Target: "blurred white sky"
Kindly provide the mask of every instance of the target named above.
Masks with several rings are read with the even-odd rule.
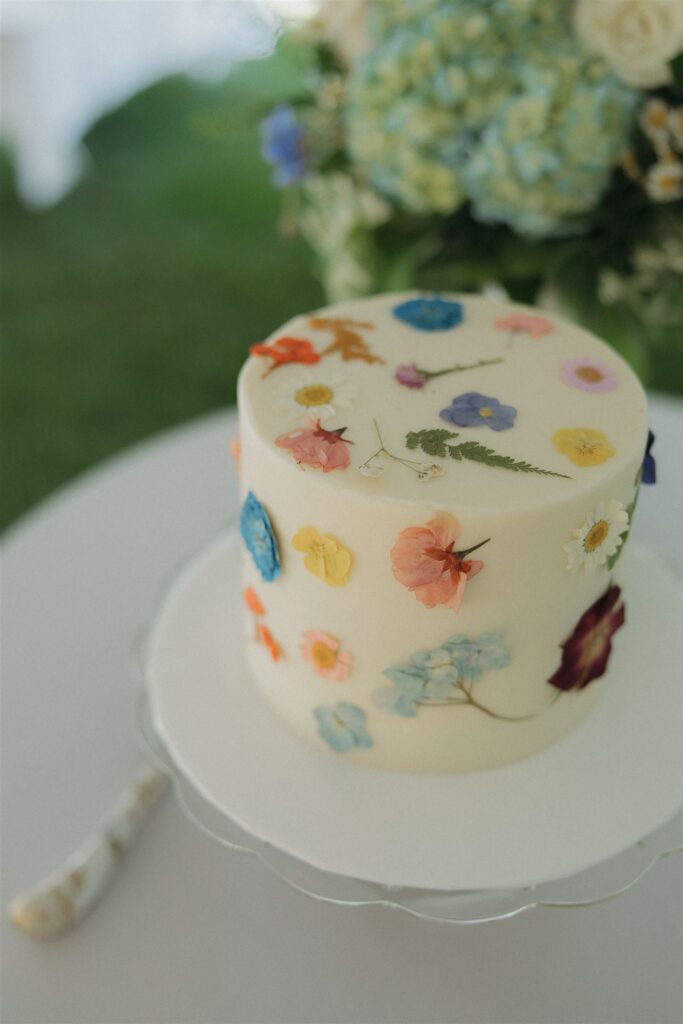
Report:
[[[0,9],[0,131],[15,158],[19,191],[28,204],[45,207],[61,198],[78,178],[87,158],[80,144],[83,135],[98,118],[162,76],[180,71],[200,75],[223,75],[235,61],[263,56],[272,51],[282,19],[309,17],[319,6],[319,0],[3,0]]]

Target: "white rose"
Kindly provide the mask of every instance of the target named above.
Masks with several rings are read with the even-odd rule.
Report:
[[[679,0],[577,0],[575,11],[576,32],[588,51],[600,54],[615,73],[628,85],[643,88],[650,88],[665,84],[671,80],[668,62],[683,49],[683,3]]]
[[[371,0],[325,0],[315,19],[316,26],[322,38],[334,48],[345,63],[350,67],[361,56],[370,49],[366,23]]]

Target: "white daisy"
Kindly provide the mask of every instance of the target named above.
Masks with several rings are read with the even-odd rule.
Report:
[[[276,392],[280,407],[289,420],[295,420],[307,415],[323,421],[337,415],[342,410],[350,410],[353,406],[353,400],[357,393],[356,387],[345,380],[333,379],[325,382],[316,372],[308,371],[300,374],[295,385],[280,388]]]
[[[665,202],[677,200],[683,196],[683,163],[673,158],[653,164],[648,170],[645,182],[645,188],[648,195],[654,200],[660,202]]]
[[[600,503],[581,525],[573,531],[573,539],[562,546],[568,556],[567,568],[575,574],[580,570],[587,575],[606,563],[607,559],[616,552],[622,543],[629,526],[629,516],[624,506],[619,501],[612,499],[607,502]]]

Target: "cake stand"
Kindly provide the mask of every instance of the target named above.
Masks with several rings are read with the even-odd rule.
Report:
[[[609,682],[595,707],[570,734],[545,751],[502,768],[459,775],[414,775],[376,770],[350,764],[303,741],[271,711],[250,680],[241,657],[242,627],[239,536],[234,528],[190,561],[171,582],[139,653],[145,684],[140,721],[149,751],[170,771],[181,806],[198,827],[231,850],[252,853],[287,883],[315,898],[344,905],[386,905],[429,919],[465,924],[510,917],[534,906],[584,906],[610,899],[631,887],[660,858],[681,851],[681,681],[677,642],[681,607],[678,583],[642,548],[632,546],[626,580],[630,628],[619,637],[611,661]]]

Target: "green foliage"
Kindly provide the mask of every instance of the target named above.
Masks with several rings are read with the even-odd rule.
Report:
[[[427,455],[442,458],[449,457],[457,461],[467,460],[483,463],[487,465],[519,472],[570,479],[569,476],[533,466],[527,462],[516,460],[509,456],[500,455],[476,441],[463,442],[456,445],[450,445],[445,442],[461,436],[444,429],[434,429],[410,432],[406,435],[406,445],[411,451],[420,448]]]
[[[94,127],[86,140],[93,164],[75,190],[55,207],[39,214],[22,207],[13,191],[11,166],[0,167],[0,198],[3,214],[3,272],[0,284],[3,324],[0,354],[0,413],[2,420],[2,478],[0,520],[3,526],[76,473],[152,433],[210,411],[224,409],[234,402],[237,374],[251,344],[300,311],[320,307],[324,297],[310,270],[309,254],[303,242],[278,236],[279,196],[270,188],[270,171],[260,158],[257,126],[261,115],[297,77],[281,61],[249,63],[222,84],[207,86],[171,78],[142,93]]]

